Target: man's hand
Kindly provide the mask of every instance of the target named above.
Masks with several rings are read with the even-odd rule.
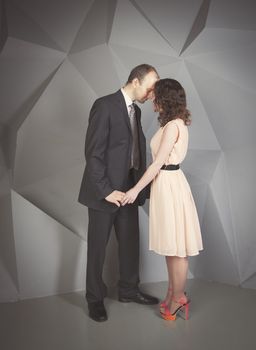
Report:
[[[121,203],[123,207],[124,205],[134,203],[134,202],[136,199],[139,193],[139,191],[134,187],[132,188],[128,191],[127,191],[123,197]]]
[[[105,199],[105,200],[118,206],[119,208],[120,206],[120,204],[124,195],[126,194],[120,191],[114,190],[113,192],[108,195]]]

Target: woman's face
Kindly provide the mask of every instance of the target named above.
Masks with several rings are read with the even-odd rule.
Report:
[[[154,95],[153,104],[153,108],[154,112],[161,112],[163,109],[162,110],[161,105],[159,105],[156,101],[155,95]],[[152,93],[154,94],[154,92]]]

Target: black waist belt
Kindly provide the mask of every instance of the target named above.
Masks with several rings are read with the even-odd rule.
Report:
[[[168,165],[163,165],[161,168],[161,170],[178,170],[180,168],[179,164],[175,165],[174,164],[170,164]]]

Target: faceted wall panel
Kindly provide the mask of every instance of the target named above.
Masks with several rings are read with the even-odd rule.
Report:
[[[14,230],[19,286],[19,298],[23,299],[34,297],[40,297],[48,295],[83,289],[85,284],[85,279],[86,243],[75,234],[56,221],[13,191],[12,196]],[[29,219],[24,221],[24,217]]]
[[[10,174],[5,162],[3,151],[0,145],[0,224],[0,293],[0,302],[9,301],[9,300],[13,301],[17,300],[18,296],[18,279],[16,259],[13,227],[12,212],[11,193],[10,178]],[[3,129],[0,125],[0,136],[3,140]]]
[[[77,199],[84,167],[84,141],[90,108],[96,98],[115,91],[124,85],[131,69],[142,62],[154,65],[162,78],[171,77],[180,81],[186,90],[188,105],[192,115],[188,155],[182,166],[190,184],[197,205],[205,249],[199,256],[190,259],[190,277],[198,277],[256,289],[256,228],[255,151],[256,46],[255,1],[188,0],[75,0],[0,0],[0,210],[1,227],[0,244],[0,301],[59,293],[84,288],[85,277],[87,226],[87,209],[78,203]],[[141,244],[141,282],[167,280],[164,258],[148,251],[148,201],[140,210]],[[157,116],[150,101],[142,105],[142,123],[148,144],[158,127]],[[118,278],[116,244],[114,236],[110,242],[104,273],[107,282],[113,286]],[[40,249],[41,245],[48,249],[47,255]],[[149,145],[147,157],[151,162]]]

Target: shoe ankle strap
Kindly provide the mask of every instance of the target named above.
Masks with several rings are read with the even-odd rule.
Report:
[[[180,297],[178,300],[173,296],[172,299],[173,301],[181,305],[183,305],[187,303],[188,301],[187,297],[185,296]]]

